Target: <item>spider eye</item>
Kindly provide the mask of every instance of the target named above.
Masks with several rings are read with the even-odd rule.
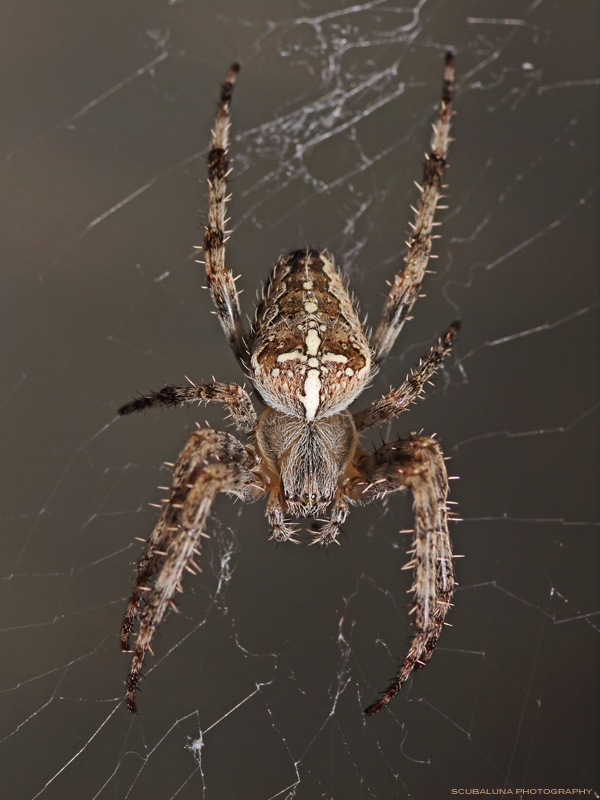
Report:
[[[313,501],[316,500],[317,495],[315,494],[317,493],[313,493],[311,496],[311,500]]]

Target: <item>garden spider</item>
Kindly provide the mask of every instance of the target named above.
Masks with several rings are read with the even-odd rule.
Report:
[[[357,445],[358,432],[396,417],[417,399],[450,350],[459,325],[455,322],[403,383],[366,409],[353,414],[346,410],[361,393],[389,353],[419,293],[431,251],[434,214],[439,201],[449,139],[454,70],[452,54],[447,54],[439,116],[424,167],[424,181],[403,270],[394,279],[375,334],[370,341],[330,253],[300,249],[280,258],[264,290],[249,334],[244,331],[234,279],[224,262],[228,161],[229,105],[239,65],[233,65],[223,86],[208,161],[208,220],[203,245],[208,286],[224,333],[245,375],[249,378],[264,409],[259,418],[245,389],[235,384],[214,383],[201,385],[167,386],[155,393],[137,398],[120,409],[122,415],[153,407],[217,401],[225,405],[238,430],[248,437],[245,445],[230,433],[200,427],[193,433],[174,466],[173,487],[142,554],[122,630],[122,648],[129,652],[129,636],[139,612],[140,622],[127,685],[128,709],[136,712],[135,693],[140,671],[154,634],[181,585],[184,568],[193,571],[210,509],[218,491],[249,501],[269,493],[266,515],[276,542],[295,542],[296,529],[286,517],[315,517],[330,508],[329,520],[314,534],[313,544],[334,544],[351,505],[369,503],[395,491],[411,488],[416,521],[411,559],[405,568],[414,569],[414,635],[407,655],[392,685],[364,713],[373,715],[394,697],[413,669],[423,668],[434,650],[455,586],[447,521],[448,480],[442,452],[435,439],[414,434],[383,445],[370,453]]]

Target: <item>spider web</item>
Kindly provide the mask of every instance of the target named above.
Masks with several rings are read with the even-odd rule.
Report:
[[[597,155],[599,68],[595,46],[597,4],[507,0],[419,0],[415,3],[282,0],[270,2],[109,2],[9,3],[5,21],[3,145],[3,364],[2,601],[0,696],[0,795],[9,798],[332,798],[444,798],[461,789],[513,793],[574,789],[598,798],[597,751],[598,581],[597,427],[600,410],[597,375]],[[456,352],[423,401],[382,435],[437,432],[456,476],[451,492],[464,521],[452,527],[459,585],[447,627],[429,666],[411,679],[387,710],[367,720],[360,713],[394,673],[409,634],[407,554],[412,511],[405,497],[352,512],[340,548],[274,547],[267,537],[263,504],[244,506],[220,497],[204,544],[202,576],[187,576],[180,611],[160,627],[139,696],[140,715],[128,716],[122,698],[129,659],[118,651],[119,627],[140,543],[151,531],[168,468],[198,421],[224,427],[219,409],[189,409],[116,420],[115,409],[134,394],[185,379],[240,381],[191,252],[198,242],[204,159],[219,86],[231,61],[243,63],[233,103],[232,231],[227,263],[240,278],[244,311],[280,252],[308,244],[329,248],[346,271],[372,325],[376,322],[386,285],[402,261],[405,235],[440,86],[443,52],[456,51],[458,79],[449,202],[425,296],[363,401],[365,405],[399,382],[434,340],[457,316],[464,323]]]

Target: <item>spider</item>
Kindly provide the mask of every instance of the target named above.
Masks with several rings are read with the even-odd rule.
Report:
[[[266,513],[274,541],[297,543],[296,530],[288,517],[316,517],[330,509],[327,523],[312,531],[313,544],[335,544],[351,504],[368,504],[391,493],[411,489],[416,520],[411,558],[405,568],[414,569],[414,635],[399,673],[381,698],[364,710],[369,715],[381,710],[397,693],[413,669],[421,669],[431,657],[447,613],[455,585],[448,525],[448,479],[441,447],[434,438],[414,434],[382,445],[371,452],[358,447],[358,434],[366,428],[382,424],[406,410],[419,396],[450,350],[460,324],[454,322],[402,384],[357,414],[348,410],[387,357],[418,296],[430,255],[435,211],[440,199],[449,138],[454,71],[452,54],[447,54],[439,115],[424,166],[424,180],[403,270],[397,274],[385,302],[379,325],[371,339],[361,323],[354,304],[330,253],[306,248],[281,257],[266,284],[249,332],[244,331],[235,282],[225,265],[226,217],[230,101],[239,66],[234,63],[223,86],[208,159],[208,218],[203,245],[208,286],[221,325],[236,358],[264,407],[259,417],[246,390],[237,384],[216,383],[168,387],[125,404],[118,412],[122,415],[155,407],[207,402],[223,403],[238,430],[247,436],[246,444],[228,432],[197,426],[174,466],[173,486],[138,562],[136,578],[122,628],[122,649],[133,653],[126,694],[129,711],[136,713],[135,692],[146,652],[150,649],[155,631],[182,588],[182,572],[200,570],[195,563],[212,503],[220,491],[249,502],[268,493]],[[139,614],[139,632],[132,652],[128,640]]]

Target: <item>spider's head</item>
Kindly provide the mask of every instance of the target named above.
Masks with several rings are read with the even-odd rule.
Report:
[[[268,408],[261,418],[257,432],[257,442],[261,453],[271,468],[279,475],[283,498],[291,515],[304,517],[322,513],[333,501],[338,485],[338,480],[352,458],[356,447],[356,430],[351,415],[346,411],[311,423],[297,417],[292,417]]]
[[[300,481],[294,481],[292,487],[284,486],[284,496],[289,512],[293,516],[312,516],[324,512],[334,499],[336,483],[325,484],[320,488],[315,480],[310,480],[308,475],[300,476]],[[328,491],[333,485],[333,492]],[[302,477],[307,478],[302,481]]]

